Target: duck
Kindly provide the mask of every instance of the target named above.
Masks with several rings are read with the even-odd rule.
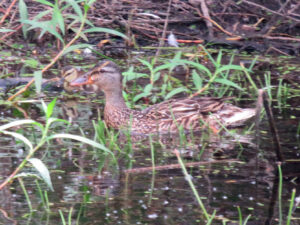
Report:
[[[171,133],[178,132],[180,128],[186,131],[200,131],[208,127],[217,133],[223,127],[229,128],[241,126],[247,121],[255,116],[256,112],[255,108],[241,108],[226,102],[230,98],[204,97],[199,97],[175,99],[170,99],[148,107],[143,110],[136,110],[128,108],[122,95],[122,77],[120,69],[114,62],[106,60],[98,63],[94,68],[71,82],[69,86],[78,87],[82,87],[86,89],[92,90],[97,93],[104,92],[105,98],[104,119],[107,126],[119,130],[128,130],[132,133],[141,134],[164,133]]]
[[[70,83],[71,82],[84,74],[84,71],[81,69],[77,67],[71,66],[66,66],[62,68],[61,73],[61,80],[63,88],[67,93],[72,93],[77,90],[83,88],[71,86]]]

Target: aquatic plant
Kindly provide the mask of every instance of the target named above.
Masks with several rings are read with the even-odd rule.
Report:
[[[4,182],[0,186],[0,190],[15,178],[25,176],[36,176],[36,174],[25,173],[21,174],[19,173],[29,161],[33,166],[39,173],[40,179],[41,177],[52,191],[54,190],[52,184],[49,171],[44,163],[39,158],[34,158],[34,154],[44,145],[49,143],[50,140],[59,138],[60,140],[65,138],[75,140],[90,145],[103,151],[111,156],[116,165],[116,160],[114,154],[107,148],[103,145],[85,137],[66,133],[55,133],[51,132],[56,122],[57,123],[68,123],[67,121],[60,119],[52,117],[51,118],[56,101],[55,99],[47,105],[42,100],[41,102],[45,115],[45,125],[39,122],[30,119],[18,120],[0,126],[0,133],[11,136],[23,142],[26,147],[27,145],[28,151],[26,156],[24,159]],[[26,137],[26,130],[20,130],[20,132],[9,131],[9,129],[25,125],[34,126],[33,128],[39,128],[42,137],[38,140],[36,145]]]

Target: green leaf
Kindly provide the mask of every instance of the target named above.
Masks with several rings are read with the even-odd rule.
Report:
[[[186,92],[188,91],[187,88],[183,87],[179,87],[179,88],[174,89],[166,95],[165,100],[166,100],[170,98],[179,93]]]
[[[198,90],[202,88],[203,81],[201,77],[199,75],[194,69],[192,73],[193,82],[195,86]]]
[[[39,93],[41,92],[42,82],[42,71],[35,71],[34,74],[35,82],[36,92]]]
[[[91,0],[87,3],[88,5],[89,6],[90,6],[95,2],[98,0]]]
[[[45,102],[44,102],[42,98],[41,102],[43,110],[45,115],[47,115],[47,106]]]
[[[27,7],[24,1],[25,0],[19,0],[19,8],[20,18],[20,22],[23,23],[22,21],[27,20],[28,18],[28,14]],[[27,38],[27,30],[28,26],[24,24],[22,27],[22,31],[25,38],[26,40]]]
[[[161,73],[160,72],[156,72],[158,73],[155,73],[153,78],[153,82],[157,81],[160,77]]]
[[[65,24],[64,19],[62,15],[60,10],[56,4],[53,10],[52,19],[52,23],[54,24],[58,24],[58,26],[60,30],[63,35],[65,34]]]
[[[76,14],[79,16],[81,22],[83,19],[83,15],[80,7],[76,1],[72,0],[66,0],[66,2],[68,2],[73,8]]]
[[[4,33],[9,32],[15,32],[15,30],[9,29],[0,29],[0,32]]]
[[[168,64],[164,64],[154,68],[153,72],[155,73],[161,70],[168,69],[174,66],[174,64],[172,63],[166,63]]]
[[[180,64],[187,64],[193,66],[200,71],[204,71],[210,78],[212,75],[212,74],[209,69],[201,64],[194,62],[186,60],[181,60],[177,61],[174,61]]]
[[[125,39],[128,39],[128,37],[124,34],[115,30],[107,28],[95,27],[82,31],[85,33],[100,32],[108,33],[114,35],[119,36]]]
[[[244,71],[244,68],[240,67],[242,66],[234,65],[227,65],[223,66],[218,69],[217,69],[215,73],[218,74],[224,71],[231,70],[235,70]]]
[[[131,66],[127,72],[123,72],[122,74],[124,75],[125,79],[124,78],[125,82],[136,79],[144,77],[146,78],[150,76],[149,75],[144,73],[137,73],[133,71],[133,67]]]
[[[84,41],[88,42],[88,38],[87,37],[84,33],[80,32],[79,35]],[[66,29],[71,29],[74,33],[78,33],[78,31],[79,29],[74,27],[70,27]],[[70,23],[69,26],[71,25]],[[75,22],[74,24],[76,24]]]
[[[19,120],[11,122],[7,124],[5,124],[1,126],[0,127],[0,131],[3,131],[12,127],[19,126],[27,124],[37,124],[37,122],[33,120],[27,119],[23,119],[25,120]]]
[[[33,147],[31,142],[24,136],[18,133],[14,132],[6,131],[1,131],[5,134],[13,136],[15,138],[19,139],[24,143],[30,148],[30,152],[33,151]]]
[[[145,87],[143,92],[149,94],[150,94],[153,87],[153,85],[151,84],[147,84]]]
[[[182,56],[182,51],[178,51],[175,55],[172,61],[175,60],[176,61],[180,61]]]
[[[48,10],[46,10],[41,12],[34,17],[34,21],[38,21],[39,20],[45,16],[49,14],[52,14],[52,11],[54,10],[50,9]]]
[[[40,21],[28,20],[24,20],[23,22],[31,25],[31,27],[29,29],[41,28],[42,30],[41,34],[40,34],[39,38],[41,38],[45,32],[48,32],[57,38],[63,43],[64,43],[64,41],[62,37],[56,30],[56,24],[51,21]]]
[[[133,102],[135,102],[139,100],[144,97],[146,97],[150,95],[150,93],[143,93],[145,92],[141,93],[137,95],[133,98]]]
[[[92,48],[93,46],[89,44],[76,44],[78,45],[73,45],[64,50],[63,55],[64,55],[75,50],[85,48]]]
[[[90,5],[84,4],[84,13],[87,13],[90,7]]]
[[[31,59],[26,59],[24,62],[25,65],[30,67],[34,69],[36,69],[38,67],[39,63],[40,62],[33,58],[29,58]]]
[[[35,168],[39,173],[42,178],[46,184],[47,184],[51,191],[54,191],[53,186],[51,180],[49,171],[45,164],[39,159],[37,158],[32,158],[28,160]]]
[[[230,86],[231,86],[240,90],[243,91],[243,87],[242,89],[240,86],[233,82],[227,79],[221,78],[217,78],[213,81],[215,82]]]
[[[53,6],[55,5],[45,0],[36,0],[36,2],[43,3],[41,4],[47,5],[51,7],[55,7]]]
[[[47,108],[47,112],[46,117],[49,118],[50,118],[53,112],[53,110],[55,106],[57,98],[55,98],[48,104]]]
[[[111,154],[115,161],[115,157],[112,151],[111,151],[103,145],[92,140],[88,139],[87,138],[76,135],[69,134],[65,134],[61,133],[62,134],[57,134],[53,135],[48,138],[50,141],[50,139],[61,138],[66,138],[76,140],[81,142],[84,143],[88,144],[94,147],[102,150],[107,153]]]
[[[221,66],[222,55],[222,51],[221,49],[218,53],[218,55],[216,61],[216,68],[219,68],[220,64]]]
[[[138,59],[142,64],[148,67],[148,68],[151,72],[151,74],[153,70],[153,66],[147,61],[142,59]]]

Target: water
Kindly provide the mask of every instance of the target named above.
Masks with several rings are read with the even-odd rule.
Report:
[[[34,211],[30,214],[27,201],[19,182],[15,180],[12,184],[0,191],[1,212],[0,217],[0,224],[61,224],[59,209],[66,219],[71,211],[72,225],[77,221],[81,224],[205,224],[205,217],[187,181],[191,179],[209,214],[216,210],[216,217],[213,224],[221,224],[225,220],[229,224],[236,224],[239,219],[238,206],[241,210],[243,219],[250,217],[247,224],[277,224],[279,216],[278,181],[277,161],[266,117],[261,122],[257,140],[252,122],[243,128],[217,135],[202,132],[182,138],[178,135],[159,137],[153,137],[152,147],[156,169],[152,170],[151,145],[147,137],[142,139],[134,137],[130,139],[126,136],[117,137],[117,132],[114,133],[117,141],[112,141],[113,135],[107,136],[103,143],[116,154],[118,163],[117,165],[103,152],[85,144],[70,140],[55,139],[36,153],[35,157],[41,159],[49,169],[55,192],[48,191],[50,213],[45,208],[37,184],[32,177],[22,178]],[[296,134],[299,124],[299,109],[293,100],[291,108],[274,109],[283,154],[288,163],[282,165],[283,174],[282,197],[282,219],[286,221],[292,190],[296,188],[296,196],[299,196],[299,138]],[[94,102],[81,97],[75,98],[57,93],[47,94],[60,96],[53,116],[71,121],[70,125],[61,123],[51,127],[51,132],[60,133],[72,133],[94,139],[95,135],[94,127],[103,112],[103,100]],[[28,153],[23,143],[8,136],[0,135],[0,180],[4,180]],[[33,119],[45,123],[40,102],[22,105]],[[14,107],[2,105],[1,110],[1,124],[12,120],[20,115]],[[15,130],[21,132],[35,144],[41,135],[39,129],[28,128]],[[180,152],[190,176],[185,177],[174,153],[175,148]],[[299,224],[300,208],[294,208],[293,213],[294,219],[291,224]],[[42,190],[49,190],[43,181],[37,181]],[[34,168],[26,167],[22,172],[35,173]]]

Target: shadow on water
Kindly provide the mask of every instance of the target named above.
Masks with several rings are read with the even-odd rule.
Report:
[[[34,210],[30,216],[26,199],[18,181],[0,192],[1,209],[0,222],[4,224],[53,224],[62,222],[57,211],[61,210],[65,216],[72,210],[72,221],[78,220],[80,224],[205,224],[202,212],[188,184],[176,157],[172,151],[179,150],[194,184],[205,205],[206,210],[211,213],[216,210],[217,219],[213,220],[215,225],[227,220],[227,224],[235,224],[239,217],[238,207],[242,210],[243,219],[251,215],[247,224],[275,224],[279,217],[278,183],[279,184],[278,172],[272,139],[267,122],[263,119],[260,125],[258,140],[256,139],[253,124],[217,135],[206,132],[183,135],[170,135],[155,137],[131,137],[106,130],[106,139],[98,138],[118,156],[118,165],[111,164],[104,153],[84,144],[68,140],[56,140],[37,153],[36,157],[42,159],[50,170],[55,192],[48,192],[51,213],[47,213],[42,202],[36,183],[32,182],[32,178],[24,178],[26,188]],[[286,222],[292,189],[299,193],[299,140],[296,134],[299,121],[299,109],[295,110],[292,118],[285,118],[275,109],[276,124],[278,128],[284,157],[287,161],[282,167],[284,176],[282,195],[282,216]],[[72,125],[60,124],[54,130],[83,135],[94,139],[96,130],[104,124],[95,122],[101,115],[103,104],[94,103],[76,98],[67,98],[63,96],[58,100],[56,117],[72,121]],[[26,153],[23,144],[7,136],[0,136],[0,181],[8,176],[15,166],[19,164]],[[36,121],[41,119],[40,104],[31,104],[27,110],[32,111],[31,115],[36,115]],[[12,116],[15,109],[7,106],[1,107],[3,119]],[[28,133],[34,141],[39,135],[36,130],[27,128]],[[293,210],[293,217],[300,217],[299,207]],[[41,180],[38,184],[44,189],[48,189]],[[33,168],[26,168],[25,172],[33,172]],[[284,109],[288,116],[291,109]],[[298,224],[297,219],[291,224]]]

